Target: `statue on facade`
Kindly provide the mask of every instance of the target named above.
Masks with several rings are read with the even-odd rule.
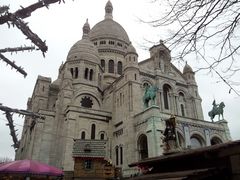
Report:
[[[149,102],[151,102],[151,105],[155,104],[156,93],[158,89],[156,86],[146,86],[144,96],[143,95],[144,108],[150,107],[149,106]]]
[[[173,115],[171,115],[171,117],[169,119],[165,120],[166,125],[165,129],[163,133],[164,137],[163,139],[164,147],[164,154],[169,154],[173,153],[178,152],[179,148],[179,141],[177,136],[176,127],[176,117]]]
[[[225,106],[224,102],[219,103],[221,104],[216,104],[216,103],[215,99],[212,104],[213,106],[212,110],[208,112],[208,114],[212,121],[213,123],[213,120],[215,116],[215,115],[219,115],[219,121],[220,119],[220,115],[222,115],[222,119],[224,119],[223,113],[223,109]]]

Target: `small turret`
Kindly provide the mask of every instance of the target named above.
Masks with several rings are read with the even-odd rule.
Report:
[[[132,44],[130,44],[127,49],[127,52],[125,56],[125,60],[124,73],[127,77],[128,80],[136,80],[134,81],[138,80],[139,74],[138,59],[138,55],[135,49]]]
[[[72,85],[72,80],[73,82],[72,76],[70,71],[66,66],[64,72],[63,76],[62,87],[63,89],[67,89],[71,90],[73,88]]]
[[[113,8],[112,3],[109,1],[111,0],[109,0],[106,5],[105,8],[105,19],[111,19],[114,17],[112,16]]]
[[[203,115],[201,103],[202,100],[198,93],[198,88],[197,84],[195,80],[195,73],[192,69],[190,65],[187,64],[187,61],[183,70],[183,75],[188,85],[188,89],[190,96],[191,94],[192,99],[192,103],[194,103],[195,111],[197,112],[193,115],[196,116],[193,118],[197,118],[203,120]]]
[[[88,19],[87,19],[82,29],[83,31],[82,39],[89,38],[90,26],[88,22]]]
[[[195,71],[194,73],[190,65],[187,64],[187,61],[186,63],[183,70],[183,75],[188,84],[196,85],[195,76]]]
[[[126,52],[125,59],[126,61],[124,69],[128,67],[137,67],[138,65],[138,55],[135,49],[132,44],[130,44],[127,49],[127,54]]]

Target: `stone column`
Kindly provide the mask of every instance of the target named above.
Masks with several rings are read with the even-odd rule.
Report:
[[[185,146],[186,148],[191,147],[190,135],[189,128],[189,127],[185,125],[186,126],[183,126],[185,138]]]
[[[211,146],[210,138],[210,134],[208,129],[205,129],[204,132],[205,136],[206,146]]]
[[[70,118],[68,118],[66,123],[67,123],[66,133],[67,137],[65,137],[66,142],[65,146],[64,159],[63,163],[64,171],[73,171],[74,169],[74,164],[72,156],[73,144],[75,142],[73,142],[75,127],[75,121],[77,120]]]
[[[151,111],[152,116],[149,118],[148,119],[147,123],[147,127],[146,131],[148,143],[148,156],[151,157],[155,157],[163,154],[163,150],[164,149],[160,148],[162,144],[161,139],[162,133],[165,127],[165,126],[161,119],[160,118],[159,114],[158,110],[159,111],[157,106],[153,106],[152,113]]]

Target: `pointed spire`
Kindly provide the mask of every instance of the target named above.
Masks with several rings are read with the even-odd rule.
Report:
[[[86,19],[86,21],[82,29],[83,29],[83,34],[82,38],[84,39],[84,38],[88,37],[88,35],[90,31],[90,26],[88,22],[88,19]]]
[[[105,19],[112,19],[113,18],[112,14],[113,10],[112,2],[111,4],[110,0],[108,0],[107,4],[106,2],[105,11]]]
[[[193,73],[193,71],[190,65],[187,64],[187,60],[183,70],[183,74],[188,73],[188,72]]]

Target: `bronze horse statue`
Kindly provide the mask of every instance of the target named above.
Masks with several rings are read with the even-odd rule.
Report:
[[[218,118],[220,121],[220,116],[221,114],[223,119],[224,119],[223,114],[223,109],[225,106],[224,102],[222,102],[218,105],[217,106],[214,99],[213,105],[213,109],[212,110],[208,112],[208,114],[212,121],[213,121],[213,120],[215,116],[215,115],[219,115],[219,118]]]
[[[149,101],[151,101],[151,105],[155,104],[156,93],[158,89],[157,87],[153,86],[148,86],[145,88],[145,92],[143,98],[144,106],[145,108],[149,107]]]

